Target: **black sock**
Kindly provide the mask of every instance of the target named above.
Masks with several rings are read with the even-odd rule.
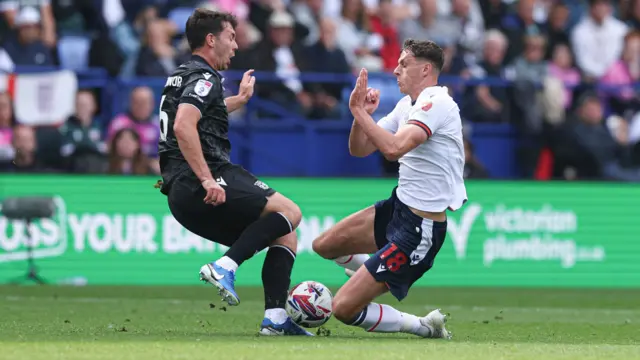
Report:
[[[295,253],[288,248],[282,245],[273,245],[268,251],[262,269],[262,277],[265,299],[265,309],[284,308],[287,299],[291,273],[295,260]]]
[[[228,250],[225,255],[234,261],[238,266],[253,256],[256,252],[260,251],[268,246],[276,239],[293,231],[291,224],[285,216],[279,213],[270,213],[255,221],[244,230],[240,237]]]

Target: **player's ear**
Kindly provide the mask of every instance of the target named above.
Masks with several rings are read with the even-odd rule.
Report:
[[[214,47],[216,38],[212,33],[208,33],[206,37],[206,42],[209,47]]]
[[[428,61],[424,63],[422,71],[423,71],[423,76],[425,76],[425,77],[432,72],[433,68],[433,65],[429,62]]]

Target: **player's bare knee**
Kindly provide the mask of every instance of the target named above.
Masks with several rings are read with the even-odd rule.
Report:
[[[278,193],[277,193],[270,197],[264,212],[275,212],[279,213],[285,217],[291,225],[292,229],[295,230],[300,223],[302,216],[300,208],[291,200],[285,197]]]
[[[290,202],[287,206],[287,211],[286,209],[285,214],[291,223],[294,230],[298,227],[300,223],[302,218],[302,214],[300,209],[299,206],[292,201],[288,201]]]
[[[312,242],[312,247],[313,251],[322,257],[326,259],[330,259],[330,253],[329,240],[329,233],[332,231],[325,231]]]
[[[321,256],[326,259],[333,259],[341,255],[337,252],[338,248],[338,244],[340,244],[340,234],[332,229],[331,229],[324,232],[312,242],[312,247],[313,251]]]

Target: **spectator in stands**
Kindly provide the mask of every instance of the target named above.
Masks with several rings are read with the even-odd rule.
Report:
[[[567,31],[569,15],[569,9],[563,2],[555,2],[552,6],[549,14],[548,21],[547,38],[548,42],[546,58],[550,60],[553,56],[553,52],[558,44],[568,45],[570,41]]]
[[[397,66],[397,62],[401,52],[401,48],[396,21],[394,16],[392,0],[380,0],[378,13],[371,17],[371,21],[372,31],[376,34],[380,35],[383,39],[383,44],[380,50],[380,55],[383,62],[383,69],[388,72],[392,72]]]
[[[627,26],[619,20],[615,19],[611,14],[612,10],[609,0],[589,0],[589,13],[576,25],[571,34],[571,41],[577,64],[585,76],[585,80],[592,81],[599,78],[604,75],[609,68],[619,59],[623,49],[623,40],[627,30]]]
[[[324,2],[323,0],[300,0],[292,3],[291,6],[291,11],[297,21],[308,29],[308,35],[302,40],[302,44],[306,46],[310,46],[318,42],[321,35],[320,23]]]
[[[578,85],[580,82],[580,73],[574,65],[572,55],[568,45],[560,43],[555,45],[552,57],[547,70],[550,76],[561,81],[564,89],[563,94],[563,105],[566,111],[571,107],[573,98],[573,87]]]
[[[463,109],[463,115],[467,118],[477,122],[508,122],[510,118],[509,115],[509,98],[507,88],[500,86],[478,85],[471,89],[467,96]],[[493,80],[503,78],[502,64],[508,45],[507,38],[499,30],[488,30],[485,35],[483,58],[478,64],[471,67],[470,70],[471,77],[475,79],[484,79],[489,78]]]
[[[321,22],[321,33],[320,40],[306,51],[308,57],[309,71],[320,73],[342,74],[347,75],[351,70],[341,49],[338,48],[336,42],[336,26],[334,22],[328,18],[324,18]],[[316,84],[308,84],[312,89],[314,107],[309,117],[318,119],[335,118],[339,117],[338,108],[337,106],[342,96],[342,91],[345,87],[345,83],[320,83]]]
[[[263,34],[268,34],[269,23],[272,15],[275,12],[281,13],[286,11],[290,16],[291,14],[287,12],[285,2],[282,0],[254,0],[249,2],[249,16],[248,18],[251,24],[259,31]],[[306,27],[295,20],[292,26],[293,30],[293,37],[297,42],[301,41],[308,35],[309,31]]]
[[[458,52],[473,55],[481,55],[484,30],[484,22],[480,8],[475,0],[451,0],[451,7],[450,12],[443,14],[440,10],[439,21],[439,27],[444,28],[439,31],[445,36],[444,43],[458,46]]]
[[[148,175],[156,172],[150,168],[150,162],[142,150],[140,138],[137,132],[128,128],[123,128],[115,133],[110,145],[108,172],[109,174],[126,175]]]
[[[365,67],[371,72],[383,70],[383,64],[381,59],[377,54],[383,44],[383,40],[380,35],[371,33],[370,19],[362,0],[343,0],[342,4],[341,17],[337,20],[338,28],[338,45],[345,54],[348,62],[352,68],[357,69]]]
[[[523,53],[524,47],[523,39],[526,34],[539,34],[544,33],[545,29],[544,25],[535,21],[534,16],[534,10],[535,0],[519,0],[517,6],[517,12],[514,14],[509,14],[503,19],[501,29],[507,36],[509,47],[504,60],[506,64],[510,63],[518,56]]]
[[[616,88],[605,89],[605,93],[612,97],[612,110],[619,114],[623,114],[627,109],[636,110],[640,108],[638,92],[632,85],[640,81],[640,31],[634,31],[627,34],[624,39],[624,46],[621,58],[614,63],[600,80],[602,85],[615,86],[620,86]]]
[[[465,179],[484,179],[489,178],[489,174],[485,167],[475,155],[474,150],[473,144],[468,140],[464,138],[465,156],[465,164],[464,168],[463,175]]]
[[[3,46],[10,58],[16,65],[35,66],[53,66],[54,63],[51,49],[47,47],[43,41],[40,20],[40,14],[33,7],[24,7],[19,13],[15,19],[16,30],[15,35],[7,40]]]
[[[414,18],[407,18],[399,24],[399,32],[400,42],[403,42],[408,39],[431,39],[436,42],[442,44],[443,40],[439,34],[440,28],[437,21],[437,0],[418,0],[419,10],[420,10],[418,16]]]
[[[78,0],[53,0],[51,3],[52,11],[55,21],[56,31],[61,37],[67,34],[73,34],[92,33],[103,30],[105,25],[101,17],[101,12],[98,4],[92,1]]]
[[[626,24],[631,28],[636,30],[640,30],[640,0],[631,0],[628,7],[626,15]]]
[[[545,61],[546,47],[546,39],[541,35],[537,34],[535,35],[526,35],[524,38],[524,49],[522,54],[516,58],[506,71],[510,74],[506,76],[511,80],[522,81],[527,81],[533,83],[541,82],[547,76],[547,62]]]
[[[505,1],[501,0],[479,0],[479,4],[481,8],[484,22],[486,29],[499,29],[502,23],[502,19],[507,15],[508,10],[508,6]]]
[[[525,178],[532,178],[538,160],[538,156],[543,144],[543,134],[545,114],[545,108],[542,104],[542,96],[546,90],[546,86],[541,89],[539,85],[545,82],[547,75],[547,63],[544,59],[546,51],[545,47],[546,41],[541,34],[525,35],[523,54],[517,58],[505,71],[505,77],[513,82],[510,87],[510,93],[511,105],[509,114],[512,122],[516,127],[520,138],[517,145],[518,149],[518,160],[519,166]],[[562,116],[561,106],[557,106]]]
[[[586,170],[587,173],[596,174],[607,179],[627,181],[640,181],[640,169],[634,168],[624,168],[625,158],[625,149],[628,145],[628,137],[620,136],[614,136],[603,124],[603,110],[601,102],[595,94],[585,93],[581,98],[578,105],[575,122],[571,124],[568,140],[575,144],[573,158],[580,158],[583,166],[592,168]]]
[[[147,24],[143,45],[138,56],[136,71],[136,75],[141,76],[148,76],[165,77],[171,74],[177,66],[175,61],[176,51],[172,45],[170,37],[165,27],[159,22],[153,21]]]
[[[13,116],[13,111],[11,99],[8,93],[4,92],[0,94],[0,169],[5,169],[13,166],[12,163],[15,155],[15,151],[12,144],[12,135],[13,133],[12,128],[15,124],[15,120]]]
[[[272,14],[269,20],[269,28],[266,41],[259,42],[252,55],[254,62],[252,69],[273,72],[283,82],[260,82],[256,84],[256,94],[260,97],[275,102],[281,106],[302,114],[306,114],[312,109],[313,101],[310,95],[299,78],[301,71],[305,69],[306,56],[303,48],[299,43],[294,41],[294,19],[289,13],[279,11]]]
[[[66,159],[67,167],[71,172],[80,173],[97,173],[104,172],[102,164],[103,154],[106,154],[106,145],[102,140],[102,133],[99,124],[94,123],[94,119],[97,109],[97,105],[93,94],[87,90],[81,90],[76,95],[76,110],[59,129],[62,137],[61,155]]]
[[[142,86],[136,88],[131,92],[129,108],[127,112],[116,116],[110,123],[108,130],[108,138],[110,142],[118,131],[124,128],[130,128],[137,132],[139,139],[140,137],[142,151],[148,158],[156,158],[158,149],[157,144],[159,136],[159,122],[155,113],[153,93],[149,87]]]
[[[28,8],[33,10],[33,13],[37,14],[39,26],[41,22],[41,37],[43,44],[52,49],[56,44],[57,38],[55,21],[50,3],[50,0],[0,0],[0,12],[2,12],[2,20],[11,28],[19,25],[20,14]],[[1,28],[0,26],[0,30],[7,30]]]
[[[47,167],[39,158],[37,154],[38,147],[36,139],[36,135],[33,127],[22,125],[18,125],[14,127],[12,141],[15,152],[14,164],[13,171],[22,172],[51,172],[56,170]]]

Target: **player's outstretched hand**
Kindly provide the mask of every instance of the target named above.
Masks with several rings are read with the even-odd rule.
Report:
[[[380,101],[380,91],[377,89],[372,88],[368,88],[364,107],[368,114],[372,114],[376,111]]]
[[[255,78],[252,74],[255,70],[251,69],[244,73],[244,74],[239,86],[239,94],[246,102],[250,99],[254,92]]]
[[[226,199],[226,195],[224,189],[214,180],[206,180],[201,183],[206,192],[206,195],[204,199],[204,202],[215,206],[220,205],[224,203]]]
[[[368,74],[367,70],[363,68],[360,73],[356,81],[356,84],[351,94],[349,102],[349,106],[351,110],[359,109],[364,107],[367,94]]]

